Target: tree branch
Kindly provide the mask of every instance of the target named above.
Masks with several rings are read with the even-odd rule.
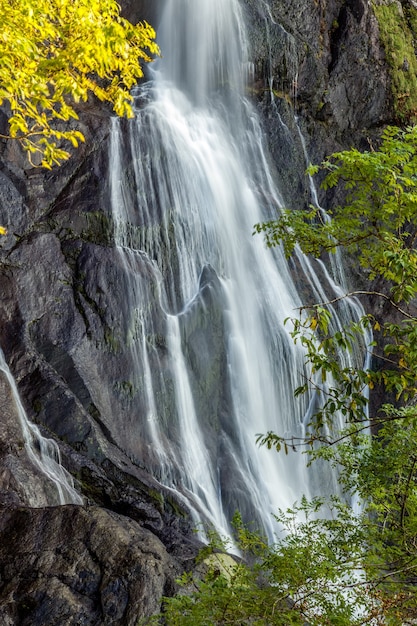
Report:
[[[296,308],[300,311],[308,309],[315,309],[320,306],[325,306],[333,304],[338,302],[346,298],[362,295],[371,296],[377,296],[382,298],[390,304],[404,316],[412,320],[416,320],[415,316],[410,314],[403,309],[388,296],[383,293],[375,291],[357,290],[358,291],[353,291],[337,297],[331,300],[325,302],[317,303],[313,305],[306,305]]]

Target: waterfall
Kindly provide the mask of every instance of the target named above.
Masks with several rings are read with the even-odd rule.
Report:
[[[29,421],[20,398],[14,378],[7,364],[3,353],[0,348],[0,374],[5,382],[14,408],[13,415],[17,417],[24,448],[29,464],[18,481],[24,493],[25,502],[31,506],[59,505],[66,504],[82,504],[83,500],[74,487],[72,477],[61,464],[59,448],[54,440],[43,437],[36,425]],[[16,466],[12,469],[16,475],[19,471]]]
[[[307,396],[294,400],[293,392],[307,374],[302,347],[295,345],[283,320],[295,314],[302,303],[296,284],[281,249],[267,250],[261,237],[252,237],[253,225],[277,214],[283,203],[270,171],[258,115],[243,94],[249,67],[244,20],[238,0],[166,0],[158,36],[163,58],[155,64],[150,81],[136,90],[136,115],[125,133],[118,120],[113,122],[110,150],[110,187],[117,246],[129,277],[126,300],[132,327],[128,349],[132,367],[132,386],[137,392],[138,420],[143,420],[141,436],[147,457],[141,461],[167,487],[188,504],[196,523],[209,522],[222,532],[229,533],[229,520],[238,509],[246,521],[255,521],[273,533],[273,511],[290,506],[303,495],[314,496],[320,483],[324,492],[333,492],[337,481],[328,467],[326,476],[315,476],[302,453],[277,454],[256,446],[256,434],[272,430],[282,435],[303,436],[314,399]],[[300,283],[308,281],[315,294],[320,281],[307,260],[303,259]],[[157,298],[158,306],[150,306],[150,297]]]

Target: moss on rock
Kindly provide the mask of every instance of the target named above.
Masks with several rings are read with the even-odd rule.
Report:
[[[381,41],[384,48],[391,75],[391,86],[395,115],[399,123],[417,122],[417,59],[415,49],[417,30],[417,9],[408,2],[401,3],[396,0],[373,0],[373,7],[374,13],[378,21]]]

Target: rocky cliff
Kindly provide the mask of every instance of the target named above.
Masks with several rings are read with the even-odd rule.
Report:
[[[76,487],[83,495],[86,506],[32,508],[19,486],[19,475],[12,460],[21,456],[22,442],[14,405],[4,377],[0,381],[1,412],[0,435],[0,618],[4,625],[131,624],[157,610],[161,595],[173,591],[175,576],[198,549],[186,507],[163,488],[149,468],[146,446],[142,445],[140,402],[133,402],[129,374],[131,365],[126,347],[134,319],[124,308],[124,295],[131,271],[142,275],[146,283],[157,337],[159,314],[157,301],[151,299],[156,280],[145,256],[128,269],[114,249],[114,224],[109,212],[108,163],[109,112],[92,102],[80,109],[80,124],[87,140],[65,165],[49,173],[30,166],[14,143],[0,140],[0,223],[8,227],[10,233],[0,241],[0,344],[16,381],[28,418],[37,424],[44,435],[55,439],[61,450],[62,463],[74,477]],[[413,112],[413,92],[398,94],[398,74],[412,74],[414,50],[405,44],[401,66],[394,68],[380,24],[381,15],[367,0],[241,0],[249,26],[253,70],[247,91],[260,112],[273,168],[288,207],[307,204],[309,191],[304,174],[306,158],[302,137],[310,160],[317,161],[336,149],[353,145],[368,147],[383,126]],[[164,2],[124,0],[124,9],[129,19],[147,19],[156,24]],[[375,2],[395,9],[395,18],[411,41],[415,2]],[[0,113],[0,132],[6,129],[7,115]],[[399,95],[408,107],[398,107]],[[25,481],[33,480],[27,470]]]

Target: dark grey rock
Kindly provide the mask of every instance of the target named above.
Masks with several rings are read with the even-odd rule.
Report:
[[[0,518],[0,623],[18,626],[57,626],[80,625],[103,626],[107,625],[136,626],[140,618],[146,617],[159,610],[162,595],[174,589],[174,579],[179,571],[178,563],[169,555],[163,545],[156,537],[133,521],[101,508],[66,506],[40,509],[18,508],[2,508]]]
[[[370,4],[362,0],[332,0],[324,2],[312,0],[294,3],[289,0],[275,0],[265,3],[260,0],[243,0],[243,5],[248,15],[252,55],[255,60],[255,73],[252,91],[262,118],[267,142],[272,156],[272,165],[282,193],[284,205],[289,208],[303,208],[311,203],[312,199],[305,171],[307,163],[319,163],[331,153],[354,146],[366,150],[377,144],[382,128],[388,124],[395,124],[391,87],[390,72],[379,36],[379,29]],[[321,175],[315,177],[319,203],[327,209],[345,199],[338,189],[323,191],[320,187]],[[347,275],[352,284],[361,285],[366,277],[361,276],[353,258],[347,261]]]

